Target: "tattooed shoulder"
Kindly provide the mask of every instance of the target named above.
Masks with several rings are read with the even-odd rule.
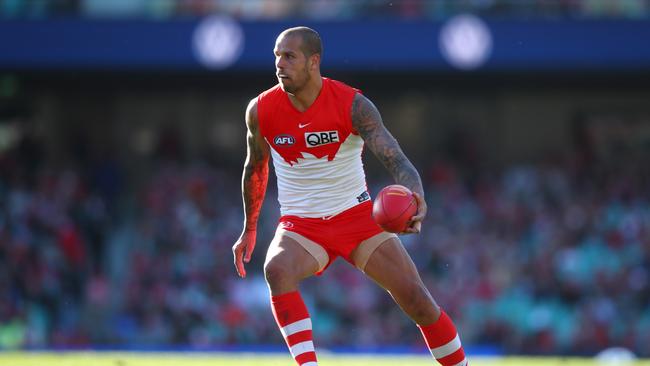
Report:
[[[381,115],[375,105],[367,98],[361,94],[357,94],[353,102],[351,115],[353,127],[364,140],[370,149],[382,160],[389,156],[394,155],[399,149],[397,142],[384,126]]]
[[[378,124],[382,124],[382,118],[376,106],[367,98],[358,92],[353,101],[351,114],[353,127],[359,132],[362,137],[372,130],[376,128]]]

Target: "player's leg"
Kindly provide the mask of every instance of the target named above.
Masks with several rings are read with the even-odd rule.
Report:
[[[297,234],[282,230],[278,230],[268,249],[264,267],[265,277],[271,293],[271,302],[273,314],[292,356],[300,366],[313,366],[318,365],[313,343],[311,319],[306,306],[298,290],[298,285],[301,280],[312,275],[324,267],[323,260],[327,263],[327,253],[316,244]]]
[[[418,325],[433,356],[441,364],[447,366],[467,366],[467,361],[455,327],[452,321],[436,303],[423,283],[411,258],[397,237],[393,236],[387,239],[383,238],[381,242],[373,242],[372,238],[358,246],[352,254],[352,258],[361,270],[381,286],[386,289],[403,311]]]
[[[298,285],[300,281],[316,273],[321,267],[322,258],[327,258],[327,252],[316,245],[307,249],[304,244],[309,241],[305,238],[295,233],[282,230],[278,230],[267,251],[264,267],[265,277],[272,296],[282,295],[282,294],[298,290]]]

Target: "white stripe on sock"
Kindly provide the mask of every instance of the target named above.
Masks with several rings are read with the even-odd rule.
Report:
[[[289,336],[296,333],[306,330],[312,330],[312,325],[310,317],[300,320],[280,328],[282,334],[285,339]]]
[[[455,338],[446,344],[442,346],[430,349],[431,353],[435,359],[440,359],[453,353],[461,348],[461,343],[458,334],[456,334]],[[458,365],[462,366],[462,363]]]
[[[469,360],[465,359],[464,360],[459,363],[458,363],[452,366],[468,366],[468,361]]]
[[[289,347],[290,348],[290,352],[294,358],[295,358],[300,355],[307,352],[311,352],[315,351],[312,341],[306,341],[294,345]]]
[[[317,362],[311,361],[306,363],[305,363],[300,366],[318,366]]]

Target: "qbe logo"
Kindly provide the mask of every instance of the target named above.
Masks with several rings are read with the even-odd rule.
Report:
[[[279,135],[274,138],[274,144],[278,146],[290,146],[294,144],[295,143],[295,139],[293,136],[284,134],[283,135]]]
[[[304,134],[305,138],[307,148],[317,147],[323,145],[334,143],[339,143],[339,138],[338,131],[334,130],[335,131],[308,132]]]

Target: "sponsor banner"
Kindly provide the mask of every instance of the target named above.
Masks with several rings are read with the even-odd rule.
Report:
[[[650,70],[650,20],[619,21],[601,20],[566,21],[556,20],[513,21],[509,20],[488,20],[469,15],[460,15],[440,22],[424,21],[408,22],[391,20],[327,22],[310,20],[303,23],[318,30],[324,41],[325,55],[323,67],[330,70],[334,69],[376,72],[391,71],[448,71],[469,72],[474,70],[509,71],[543,70],[556,71],[594,70],[617,71]],[[0,20],[0,68],[24,70],[52,69],[131,70],[149,71],[154,70],[227,72],[252,70],[272,72],[274,63],[272,51],[276,37],[282,30],[295,24],[291,22],[244,22],[222,16],[200,19],[178,19],[165,21],[64,19],[40,20]]]

